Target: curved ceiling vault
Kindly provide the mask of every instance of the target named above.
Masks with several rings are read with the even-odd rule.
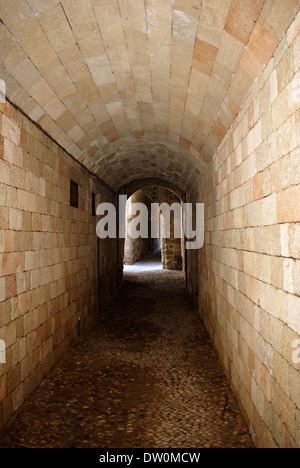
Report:
[[[256,77],[273,54],[275,49],[299,8],[299,0],[196,0],[0,0],[0,78],[6,81],[7,97],[71,154],[115,190],[134,179],[152,177],[159,177],[172,182],[187,192],[210,159],[232,123]]]

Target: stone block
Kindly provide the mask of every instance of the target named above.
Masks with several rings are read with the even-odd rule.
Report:
[[[23,216],[22,211],[12,208],[10,210],[10,229],[19,231],[22,230],[23,226]]]
[[[0,402],[2,403],[5,399],[7,395],[7,375],[5,374],[0,377]]]
[[[287,85],[291,80],[293,78],[294,72],[294,49],[293,47],[289,47],[283,57],[276,70],[277,74],[278,92],[280,93]]]
[[[19,144],[20,140],[20,127],[12,120],[5,115],[2,115],[2,134],[4,138],[6,138],[11,141],[17,145]]]
[[[268,0],[264,5],[261,14],[260,19],[265,26],[273,35],[279,42],[282,39],[285,32],[292,22],[299,9],[299,5],[297,0],[288,0],[285,4],[285,10],[282,9],[282,4],[280,0]],[[280,21],[277,20],[280,16]]]
[[[225,27],[226,31],[245,45],[247,45],[251,35],[253,27],[258,18],[263,5],[263,0],[254,0],[256,1],[247,0],[242,4],[237,0],[232,0]]]
[[[277,220],[277,194],[271,194],[271,195],[261,200],[261,221],[262,225],[272,225],[276,224]]]
[[[290,114],[288,103],[289,101],[287,88],[285,88],[277,97],[273,102],[271,108],[272,106],[272,114],[273,130],[276,130],[289,118]]]
[[[16,341],[17,333],[16,335],[17,330],[16,323],[17,325],[16,320],[12,321],[11,321],[5,325],[4,330],[3,338],[5,342],[6,346],[6,348],[8,348],[13,345]]]
[[[293,295],[289,295],[288,298],[288,326],[293,330],[300,336],[300,298],[297,296]]]
[[[5,102],[0,101],[0,112],[5,115],[9,118],[11,118],[12,112],[12,107],[10,103],[9,103],[6,99]]]
[[[299,146],[300,142],[299,125],[300,120],[298,111],[288,119],[280,128],[278,132],[278,141],[279,151],[285,152],[287,147],[289,151]],[[290,95],[290,86],[288,89],[288,96],[289,100],[288,102],[288,106],[290,110],[290,114],[294,114],[293,113],[300,101],[300,98],[295,95],[297,83],[297,78],[291,85],[292,91]],[[300,80],[300,72],[298,77]],[[283,143],[283,151],[281,147]]]
[[[263,196],[263,174],[264,173],[260,172],[254,176],[253,181],[253,200],[258,200],[262,198]]]
[[[5,250],[7,253],[10,252],[14,252],[15,250],[15,232],[13,231],[8,230],[6,231],[5,232]]]
[[[5,277],[6,287],[6,298],[11,298],[17,295],[17,290],[16,275],[14,274],[10,275]]]
[[[289,394],[291,398],[291,401],[295,404],[298,409],[300,408],[300,395],[299,391],[300,379],[299,369],[295,369],[294,367],[290,366],[289,367],[288,377],[289,387]]]
[[[218,63],[220,63],[224,66],[226,70],[228,70],[233,73],[236,71],[242,55],[244,48],[242,43],[238,40],[225,32],[224,31],[221,41],[216,59]]]
[[[21,383],[20,384],[13,392],[13,396],[12,394],[13,400],[13,411],[16,412],[20,407],[23,404],[25,396],[24,391],[24,385],[25,384]]]
[[[285,190],[278,192],[277,197],[277,223],[300,222],[300,185],[297,186],[293,186]]]
[[[263,364],[261,364],[260,381],[260,386],[262,390],[268,401],[271,401],[271,376],[269,372]]]
[[[199,39],[197,39],[194,51],[193,63],[192,67],[206,75],[210,76],[212,72],[215,60],[218,52],[217,48],[206,42]]]
[[[5,277],[1,277],[0,280],[0,303],[6,300],[6,288],[5,283],[6,285]],[[1,320],[0,323],[1,325]]]
[[[271,104],[277,97],[278,95],[278,84],[277,73],[276,69],[271,73],[269,81],[270,99]]]
[[[10,253],[4,253],[2,259],[2,271],[4,276],[13,274],[17,272],[20,269],[21,265],[21,257],[20,252],[12,252]]]
[[[273,54],[275,50],[278,43],[271,33],[258,21],[257,22],[252,32],[249,42],[243,55],[241,61],[241,65],[244,70],[249,74],[254,80],[262,70],[264,65],[266,64]]]
[[[173,40],[179,42],[183,42],[193,47],[195,42],[196,35],[198,26],[198,19],[180,10],[175,9],[173,12],[173,31],[172,29],[173,36]]]
[[[15,144],[11,139],[10,141],[7,137],[4,140],[4,159],[10,163],[21,167],[23,162],[23,156],[21,148]]]
[[[50,103],[54,98],[55,100],[55,95],[54,93],[44,78],[41,78],[41,79],[31,86],[29,91],[30,91],[31,96],[35,99],[40,106],[43,107]]]

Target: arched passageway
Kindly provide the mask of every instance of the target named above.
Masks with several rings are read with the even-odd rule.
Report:
[[[136,186],[142,187],[131,195],[126,204],[126,236],[124,246],[124,264],[132,264],[144,257],[149,253],[160,250],[161,254],[162,269],[179,270],[185,270],[186,255],[185,248],[184,215],[184,207],[183,202],[174,191],[159,185],[154,185],[148,186],[151,181],[142,181],[147,185],[142,186],[141,181],[134,181]],[[131,194],[131,190],[127,188],[127,191]],[[159,183],[159,179],[155,182]]]
[[[77,339],[86,350],[84,337],[99,324],[116,296],[123,279],[123,239],[118,229],[119,195],[130,196],[144,187],[161,187],[172,191],[182,202],[204,203],[204,246],[181,254],[188,289],[181,295],[182,278],[171,272],[170,290],[181,306],[181,316],[192,317],[188,304],[188,293],[212,341],[219,360],[245,416],[247,427],[257,447],[300,447],[300,238],[299,99],[300,67],[300,0],[0,0],[0,432],[5,430],[34,391],[42,383]],[[200,371],[203,336],[190,334],[194,350],[176,334],[163,341],[164,334],[153,333],[162,325],[155,313],[144,345],[149,354],[144,356],[140,346],[132,355],[131,344],[137,345],[134,337],[128,341],[118,329],[110,330],[110,317],[102,323],[103,339],[109,336],[121,346],[129,345],[121,363],[139,361],[160,386],[155,361],[152,375],[148,368],[152,345],[167,367],[166,349],[172,354],[172,337],[177,339],[178,364],[190,356],[189,366]],[[157,271],[152,283],[127,282],[128,292],[121,290],[122,305],[129,315],[150,290],[156,304],[156,295],[167,310],[165,280]],[[93,392],[88,394],[89,402],[82,407],[60,383],[62,402],[69,398],[65,411],[84,426],[84,413],[102,405]],[[113,236],[96,236],[100,216],[96,209],[103,203],[113,215]],[[99,426],[109,430],[110,421],[117,422],[119,395],[110,401],[109,384],[104,395],[112,405],[115,414],[99,414]],[[181,399],[176,374],[163,373],[163,381],[170,382],[188,414],[186,401]],[[134,379],[127,371],[122,384],[134,390]],[[177,443],[193,443],[183,438],[185,422],[181,423]],[[56,418],[47,422],[60,434]],[[49,381],[48,396],[55,400],[53,386]],[[227,430],[214,443],[226,442]],[[113,376],[103,369],[103,383]],[[188,380],[188,367],[181,375],[182,381]],[[191,380],[193,398],[198,389]],[[144,312],[151,315],[151,300]],[[179,311],[174,303],[174,324]],[[118,428],[113,440],[120,440]],[[116,302],[116,318],[121,310]],[[161,316],[168,324],[169,314]],[[53,433],[52,444],[59,443]],[[172,421],[178,427],[178,415]],[[202,425],[207,427],[203,412]]]
[[[200,320],[185,285],[182,272],[158,269],[136,269],[124,272],[124,281],[118,297],[110,306],[102,317],[97,329],[78,341],[66,354],[55,370],[25,404],[22,412],[5,436],[0,446],[9,447],[53,447],[138,448],[203,448],[230,447],[243,448],[252,447],[252,441],[235,399],[220,366],[204,326]]]

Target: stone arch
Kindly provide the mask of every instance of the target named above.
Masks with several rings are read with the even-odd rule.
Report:
[[[151,202],[166,203],[170,206],[174,203],[183,203],[185,199],[185,193],[173,183],[160,178],[146,178],[144,179],[137,179],[122,187],[122,193],[127,195],[129,201],[135,196],[139,202],[142,196],[146,196]],[[159,242],[161,250],[162,269],[176,269],[185,270],[186,261],[184,235],[179,238],[175,234],[175,216],[177,216],[177,220],[183,228],[183,211],[181,205],[181,211],[176,214],[172,211],[166,220],[162,218],[162,227],[166,221],[170,229],[170,233],[168,237],[161,237]],[[134,245],[136,243],[140,251],[142,251],[142,242],[130,242],[126,237],[125,244],[125,254],[124,258],[137,258],[133,251]],[[158,190],[158,198],[154,199],[151,195],[151,188]],[[152,244],[149,237],[149,246]],[[149,252],[154,249],[149,248]],[[156,245],[154,240],[153,245]]]
[[[171,182],[161,178],[152,177],[150,178],[137,179],[123,186],[120,191],[128,196],[128,198],[134,193],[139,190],[146,187],[157,186],[163,187],[169,190],[175,194],[182,202],[185,197],[185,192],[178,187],[178,186]]]

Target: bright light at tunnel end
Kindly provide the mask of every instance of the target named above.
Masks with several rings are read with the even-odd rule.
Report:
[[[105,202],[98,205],[96,212],[97,216],[102,216],[97,225],[96,230],[98,237],[102,239],[109,238],[116,238],[118,232],[118,237],[125,239],[127,234],[134,239],[141,238],[150,238],[154,239],[163,238],[182,238],[184,235],[186,249],[200,249],[204,243],[204,203],[185,203],[175,202],[170,205],[167,203],[151,203],[150,214],[147,206],[142,203],[131,203],[131,219],[126,227],[126,209],[127,195],[119,195],[118,211],[112,203]],[[173,226],[171,229],[171,213],[173,213]]]

